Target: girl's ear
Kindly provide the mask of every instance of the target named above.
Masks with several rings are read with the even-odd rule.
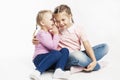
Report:
[[[71,13],[70,16],[71,17],[72,17]]]
[[[72,17],[71,13],[69,16],[68,14],[69,19],[73,18]]]
[[[40,23],[40,24],[44,26],[44,24],[41,20]]]
[[[71,23],[73,22],[72,15],[69,15],[69,19]]]

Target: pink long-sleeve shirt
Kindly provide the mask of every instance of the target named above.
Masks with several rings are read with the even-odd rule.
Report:
[[[56,50],[58,46],[59,40],[59,35],[56,34],[52,36],[50,33],[43,30],[41,30],[37,33],[36,37],[39,41],[40,43],[37,45],[35,45],[35,51],[33,57],[34,58],[39,54],[45,54],[49,52],[51,50]]]
[[[58,46],[59,49],[64,48],[62,47],[68,48],[70,52],[79,51],[81,48],[81,43],[82,41],[86,41],[87,40],[86,33],[85,35],[83,27],[73,24],[72,26],[65,30],[60,33],[60,40]]]

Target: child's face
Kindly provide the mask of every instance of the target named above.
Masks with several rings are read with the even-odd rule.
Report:
[[[53,19],[52,13],[48,12],[49,13],[45,13],[43,16],[42,22],[46,28],[47,29],[49,30],[52,29],[54,24]]]
[[[55,16],[55,20],[57,27],[60,29],[58,30],[63,30],[69,27],[71,23],[70,19],[71,20],[70,14],[69,16],[66,12],[60,12],[62,13],[55,14],[54,18]]]

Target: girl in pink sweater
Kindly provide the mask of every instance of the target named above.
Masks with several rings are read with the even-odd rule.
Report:
[[[36,21],[37,21],[37,25],[40,26],[41,29],[39,31],[36,36],[37,40],[41,43],[39,43],[36,45],[35,46],[35,51],[33,57],[33,62],[36,68],[36,70],[30,75],[30,79],[41,80],[40,78],[40,74],[42,74],[44,72],[53,65],[55,65],[55,71],[53,77],[54,78],[67,78],[69,76],[69,72],[66,71],[65,73],[64,68],[68,59],[69,53],[68,49],[64,48],[62,48],[59,52],[57,49],[59,41],[58,30],[54,25],[52,14],[52,12],[48,10],[42,10],[44,11],[40,11],[37,16]]]

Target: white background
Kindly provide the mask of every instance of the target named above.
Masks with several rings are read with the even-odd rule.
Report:
[[[119,63],[120,59],[120,54],[119,50],[120,46],[120,28],[119,30],[120,24],[120,1],[118,0],[1,0],[0,3],[0,54],[0,80],[29,80],[28,75],[33,71],[34,67],[32,63],[32,58],[34,47],[31,42],[32,38],[32,34],[35,29],[36,24],[35,20],[37,13],[39,10],[48,9],[54,10],[55,7],[61,4],[66,4],[71,7],[71,9],[73,13],[74,20],[75,22],[84,26],[87,35],[90,41],[92,46],[93,46],[100,43],[107,43],[109,46],[109,53],[103,59],[103,60],[108,62],[108,64],[103,71],[99,71],[93,75],[95,72],[91,73],[92,75],[80,74],[75,75],[71,80],[75,80],[79,79],[86,80],[119,80],[118,73],[120,72],[119,67],[120,67]],[[90,78],[86,78],[86,76],[88,77]],[[82,76],[84,77],[79,77]]]

